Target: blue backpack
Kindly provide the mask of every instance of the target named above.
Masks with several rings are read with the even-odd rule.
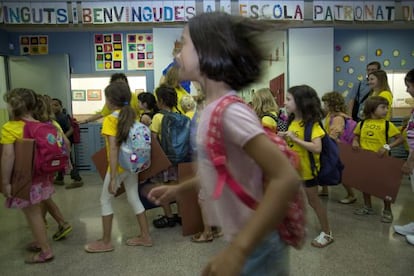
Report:
[[[322,124],[319,122],[320,126],[321,126],[325,133],[321,140],[322,144],[322,150],[320,154],[320,168],[318,172],[314,158],[313,153],[308,151],[312,174],[320,185],[337,185],[341,183],[342,179],[342,173],[344,166],[340,159],[339,148],[337,144],[326,132],[323,128]],[[312,134],[313,123],[306,123],[305,128],[304,137],[306,141],[310,142]]]
[[[159,111],[164,115],[162,119],[161,126],[161,139],[160,143],[161,147],[172,164],[176,165],[176,164],[184,162],[189,162],[191,157],[190,142],[190,120],[187,116],[180,114],[163,110]]]

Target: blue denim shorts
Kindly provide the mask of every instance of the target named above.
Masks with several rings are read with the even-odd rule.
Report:
[[[263,276],[269,275],[276,276],[282,276],[289,275],[289,254],[287,245],[280,239],[279,235],[276,231],[273,232],[267,237],[256,248],[253,252],[248,258],[245,264],[241,275],[248,276],[252,275]]]

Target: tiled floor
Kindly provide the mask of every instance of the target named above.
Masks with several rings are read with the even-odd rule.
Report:
[[[149,248],[125,246],[125,239],[137,233],[136,221],[124,196],[115,200],[115,216],[113,228],[113,240],[116,248],[113,252],[101,254],[88,254],[82,249],[86,242],[99,238],[101,233],[101,225],[99,201],[101,182],[97,174],[83,173],[85,186],[69,191],[58,185],[54,198],[68,221],[72,223],[74,230],[67,239],[57,242],[51,242],[56,258],[52,263],[36,265],[25,265],[23,260],[27,253],[23,248],[31,239],[31,234],[21,211],[0,208],[0,275],[90,275],[199,275],[205,262],[226,244],[221,239],[205,244],[195,244],[190,242],[188,237],[182,237],[180,227],[165,229],[155,229],[150,227],[155,246]],[[291,250],[290,255],[291,275],[413,275],[414,265],[414,246],[409,245],[402,236],[395,234],[392,229],[392,224],[380,223],[380,215],[374,215],[364,218],[353,215],[353,210],[361,205],[361,195],[354,205],[342,205],[336,202],[344,195],[343,187],[335,187],[330,189],[330,199],[323,199],[327,206],[335,240],[333,244],[324,249],[312,248],[309,243],[318,233],[318,225],[314,212],[308,212],[308,240],[302,251]],[[393,206],[394,224],[404,224],[414,220],[414,194],[411,190],[408,181],[404,179],[396,202]],[[48,217],[50,238],[56,229],[53,219]],[[151,221],[161,210],[153,209],[147,212]],[[383,204],[380,200],[374,200],[374,208],[379,213]]]

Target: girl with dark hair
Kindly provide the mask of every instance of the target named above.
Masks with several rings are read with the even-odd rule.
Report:
[[[101,205],[103,232],[102,238],[98,240],[85,245],[85,251],[92,253],[106,252],[115,250],[111,240],[113,213],[111,201],[122,183],[124,184],[126,195],[136,217],[140,230],[140,235],[127,240],[126,244],[130,246],[152,246],[152,240],[149,233],[149,229],[144,207],[138,195],[138,179],[136,174],[126,171],[119,166],[118,160],[119,148],[122,143],[127,140],[130,129],[136,120],[136,111],[130,106],[131,98],[131,94],[128,85],[124,82],[115,81],[105,88],[106,106],[113,112],[104,118],[102,128],[102,135],[104,136],[106,145],[108,162],[109,166],[104,181],[100,199]]]
[[[140,122],[148,126],[150,126],[152,121],[153,116],[159,111],[156,101],[156,100],[155,96],[151,93],[147,92],[142,92],[144,93],[141,93],[137,96],[138,98],[139,107],[143,110],[143,112],[140,117]]]
[[[270,53],[261,47],[267,42],[259,39],[269,37],[273,26],[265,22],[231,15],[219,12],[201,14],[191,18],[183,30],[182,37],[183,46],[176,58],[179,69],[179,78],[199,82],[206,97],[206,105],[201,115],[197,132],[198,168],[197,177],[173,186],[163,186],[152,189],[149,195],[155,202],[168,202],[187,189],[192,189],[199,184],[200,188],[199,196],[203,198],[208,224],[222,227],[224,238],[230,241],[229,245],[211,259],[203,271],[203,275],[288,275],[289,264],[287,247],[275,229],[285,216],[289,201],[297,192],[301,184],[297,173],[286,157],[265,134],[264,130],[256,114],[244,103],[234,103],[227,106],[221,118],[223,142],[227,152],[226,165],[234,178],[260,202],[256,210],[249,209],[225,184],[221,196],[213,200],[213,195],[219,175],[207,153],[207,138],[213,111],[228,97],[235,97],[238,90],[246,87],[259,79],[262,73],[261,63]]]
[[[311,244],[316,247],[323,248],[330,244],[334,241],[330,226],[328,221],[327,212],[318,195],[318,182],[312,173],[308,152],[311,152],[314,156],[316,168],[320,169],[320,154],[322,150],[322,144],[321,139],[326,133],[319,124],[324,116],[320,100],[315,90],[311,87],[307,85],[301,85],[289,88],[286,97],[285,107],[289,115],[289,124],[288,131],[278,133],[287,140],[288,144],[293,150],[297,152],[300,157],[301,169],[301,175],[305,185],[305,189],[309,204],[315,212],[318,218],[322,230],[318,236],[313,240]],[[311,141],[305,141],[305,126],[312,123]]]

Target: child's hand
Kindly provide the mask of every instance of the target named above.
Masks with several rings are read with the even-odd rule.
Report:
[[[355,150],[359,150],[360,148],[360,146],[358,142],[354,140],[352,143],[352,149]]]
[[[170,203],[176,199],[178,185],[173,186],[163,185],[162,186],[158,186],[151,189],[147,196],[149,200],[153,201],[154,203],[158,205]]]
[[[381,158],[388,154],[388,152],[385,148],[381,148],[377,153],[378,153],[379,157],[381,157]]]
[[[109,193],[115,195],[117,190],[118,189],[117,184],[116,178],[112,178],[108,187],[108,189]]]
[[[226,275],[233,276],[240,275],[242,269],[246,259],[246,256],[237,248],[231,245],[223,250],[213,258],[212,258],[204,269],[202,273],[203,276],[214,275]]]

